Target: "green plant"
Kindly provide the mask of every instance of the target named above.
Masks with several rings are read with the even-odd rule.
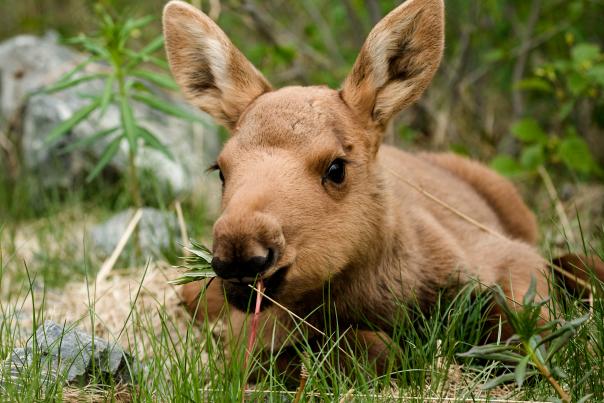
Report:
[[[191,255],[183,257],[183,263],[182,267],[186,269],[182,276],[169,282],[172,284],[177,285],[183,285],[192,282],[215,277],[216,275],[211,265],[212,255],[211,251],[205,246],[191,239],[191,247],[185,247],[185,250]]]
[[[140,36],[140,31],[152,21],[153,17],[133,18],[113,17],[110,12],[99,4],[96,9],[99,22],[98,32],[91,36],[81,35],[68,41],[72,44],[78,45],[88,53],[89,57],[55,83],[44,90],[48,93],[60,91],[94,80],[103,80],[103,89],[101,93],[84,95],[91,100],[87,105],[78,110],[68,119],[58,125],[48,134],[47,143],[53,143],[93,113],[103,116],[110,105],[115,104],[119,110],[120,122],[118,126],[102,130],[88,137],[68,145],[64,151],[70,151],[79,147],[87,147],[102,141],[107,143],[96,165],[87,176],[88,182],[96,177],[118,152],[123,141],[128,143],[128,192],[135,206],[140,208],[143,204],[139,182],[139,173],[135,162],[140,143],[159,151],[169,158],[173,158],[170,152],[157,136],[141,125],[135,114],[132,103],[139,102],[163,113],[190,121],[199,121],[198,117],[167,102],[156,94],[152,85],[169,90],[175,90],[179,88],[167,74],[149,69],[147,65],[153,65],[160,70],[168,69],[165,61],[154,56],[164,43],[161,34],[137,52],[129,45],[133,38]],[[107,69],[99,72],[86,73],[86,67],[94,61],[107,65]]]
[[[583,176],[602,176],[604,172],[594,159],[588,145],[577,129],[581,126],[577,114],[577,108],[592,110],[596,121],[598,111],[604,109],[604,54],[597,44],[579,43],[571,47],[568,57],[556,59],[537,68],[533,77],[520,81],[517,85],[520,89],[528,90],[555,100],[554,109],[548,117],[550,130],[546,130],[535,118],[524,118],[514,123],[511,128],[511,134],[523,144],[519,159],[506,155],[499,155],[490,164],[501,173],[509,175],[535,172],[541,166],[564,166],[568,169]],[[567,35],[567,43],[573,43],[572,35]]]
[[[461,357],[501,361],[507,365],[512,364],[514,371],[503,374],[484,384],[482,389],[491,389],[504,383],[515,381],[520,388],[528,378],[541,375],[549,382],[564,402],[570,402],[570,395],[560,384],[557,378],[565,378],[566,374],[556,363],[557,354],[571,339],[576,333],[578,328],[590,318],[588,314],[579,317],[569,321],[564,321],[556,319],[545,322],[541,316],[542,312],[549,300],[536,301],[536,283],[533,277],[528,291],[524,297],[521,306],[512,306],[499,286],[493,288],[494,300],[507,320],[508,324],[516,333],[502,344],[491,344],[474,347],[468,351],[457,355]],[[584,396],[581,401],[587,400],[590,396]]]

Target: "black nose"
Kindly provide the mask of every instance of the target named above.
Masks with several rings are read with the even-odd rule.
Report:
[[[235,279],[254,278],[267,269],[273,264],[274,256],[273,250],[268,248],[266,256],[253,256],[246,259],[237,258],[230,260],[213,257],[211,264],[216,274],[223,279]]]

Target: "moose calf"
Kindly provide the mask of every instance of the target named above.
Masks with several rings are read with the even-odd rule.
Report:
[[[450,154],[423,153],[415,155],[381,144],[387,124],[398,112],[418,99],[434,76],[442,56],[444,43],[443,0],[408,0],[387,15],[372,29],[351,71],[339,90],[320,86],[273,88],[209,17],[182,1],[171,1],[165,8],[163,19],[167,53],[173,75],[190,102],[228,128],[232,134],[214,165],[223,182],[222,213],[214,225],[213,266],[219,278],[211,284],[200,312],[215,317],[225,302],[244,312],[254,291],[248,286],[260,275],[266,287],[266,295],[318,328],[325,326],[323,310],[316,310],[328,289],[330,308],[335,310],[340,328],[351,326],[362,331],[356,334],[373,346],[372,333],[363,332],[369,322],[387,334],[394,328],[398,306],[408,300],[430,307],[439,289],[449,285],[460,285],[474,279],[487,286],[499,284],[511,300],[521,300],[534,276],[540,297],[547,297],[546,263],[534,247],[537,236],[536,220],[510,182],[478,163]],[[268,330],[261,336],[266,346],[278,347],[291,342],[287,337],[296,324],[288,313],[265,298],[260,320]],[[184,297],[194,308],[201,285],[185,286]],[[230,320],[236,334],[242,330],[245,315],[234,310]]]

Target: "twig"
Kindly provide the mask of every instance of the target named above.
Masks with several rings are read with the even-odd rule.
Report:
[[[342,2],[346,10],[350,23],[350,27],[358,27],[352,30],[352,34],[356,45],[360,49],[364,42],[365,38],[365,33],[366,27],[356,11],[351,1],[352,0],[343,0]]]
[[[107,276],[112,269],[132,234],[134,230],[138,224],[141,218],[143,213],[143,209],[138,209],[128,224],[124,232],[118,242],[115,248],[109,258],[104,261],[97,275],[96,280],[98,282],[102,282]]]
[[[183,249],[184,256],[190,256],[190,252],[189,249],[191,246],[186,225],[180,201],[177,200],[175,203],[175,209],[177,214],[177,218],[178,222],[182,241]]]
[[[559,198],[551,177],[542,165],[540,165],[537,170],[544,183],[546,189],[552,202],[554,203],[555,209],[558,215],[564,232],[570,242],[574,244],[575,242],[575,238],[571,228],[570,222],[566,214],[563,206]]]
[[[513,69],[512,83],[517,83],[522,79],[526,66],[528,57],[532,48],[530,47],[531,38],[541,11],[541,0],[533,0],[532,2],[530,14],[524,28],[522,33],[519,54]],[[512,95],[513,99],[512,102],[514,117],[518,118],[521,114],[524,108],[524,102],[523,95],[520,89],[515,86]]]
[[[570,402],[571,400],[568,394],[556,380],[551,373],[547,367],[541,363],[540,359],[536,355],[532,349],[528,351],[532,357],[532,361],[536,366],[540,373],[541,373],[557,392],[563,402]]]
[[[329,27],[322,14],[316,5],[314,0],[304,0],[302,3],[304,7],[318,29],[326,46],[329,51],[331,58],[336,59],[338,64],[345,64],[345,61],[339,48],[338,43],[334,37],[331,27]]]
[[[382,16],[381,9],[380,11],[380,6],[377,0],[366,0],[366,5],[371,19],[372,25],[376,24],[381,20]]]
[[[321,335],[326,337],[326,334],[316,327],[311,324],[301,317],[296,314],[292,311],[267,295],[262,291],[261,291],[250,284],[249,287],[256,291],[256,292],[260,294],[278,307],[285,311],[289,314],[295,318],[299,320],[315,331]]]
[[[208,12],[208,16],[213,20],[217,22],[221,12],[221,5],[220,0],[211,0],[209,1],[210,5],[210,8]]]
[[[503,239],[507,239],[505,236],[479,222],[460,211],[454,207],[448,204],[424,189],[405,178],[393,170],[390,170],[391,174],[393,175],[423,195],[433,201],[450,211],[456,215],[474,225],[484,231],[490,234]]]

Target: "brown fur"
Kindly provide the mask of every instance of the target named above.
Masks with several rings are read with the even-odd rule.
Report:
[[[481,164],[448,154],[413,154],[381,145],[385,125],[398,111],[415,101],[429,84],[441,59],[444,40],[443,0],[408,0],[389,14],[372,30],[351,72],[339,91],[323,87],[289,87],[271,91],[270,86],[209,18],[185,3],[173,1],[166,6],[164,17],[166,45],[172,71],[190,101],[232,129],[232,135],[216,161],[225,178],[221,215],[214,225],[214,256],[225,260],[258,255],[268,248],[276,250],[277,261],[262,275],[270,281],[273,276],[285,273],[283,283],[270,296],[317,327],[325,327],[323,310],[335,310],[340,325],[363,329],[368,320],[388,333],[396,322],[399,303],[415,300],[429,308],[439,288],[460,285],[474,278],[487,286],[499,284],[513,301],[521,300],[534,276],[540,297],[547,297],[546,266],[534,246],[538,234],[535,219],[510,183]],[[295,342],[287,337],[295,324],[289,315],[278,307],[270,306],[261,313],[262,341],[279,345]],[[499,237],[483,231],[410,187],[400,177],[412,182],[458,210],[505,236]],[[203,313],[215,318],[223,305],[224,282],[216,280],[209,288]],[[336,158],[345,159],[346,177],[339,185],[321,178]],[[232,310],[230,336],[238,341],[246,331],[245,314]],[[185,286],[184,297],[194,307],[200,285]],[[381,351],[374,335],[359,335],[369,350]],[[328,289],[330,306],[311,314],[323,301]]]

